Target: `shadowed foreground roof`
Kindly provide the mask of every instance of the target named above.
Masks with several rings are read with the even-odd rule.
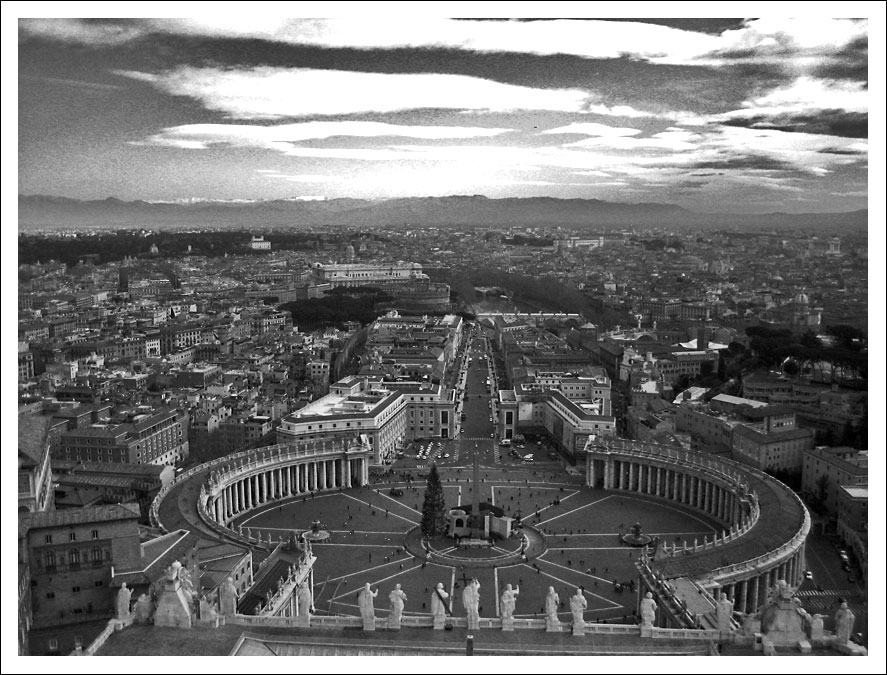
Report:
[[[98,652],[99,656],[183,656],[270,655],[357,656],[464,655],[467,629],[458,627],[450,631],[434,631],[428,628],[405,628],[398,632],[388,631],[365,632],[356,628],[334,629],[303,629],[272,627],[263,628],[229,625],[213,628],[196,627],[189,630],[135,625],[113,633]],[[475,655],[507,656],[522,655],[550,656],[555,655],[708,655],[708,644],[702,641],[681,641],[668,639],[640,640],[637,636],[588,634],[582,637],[574,637],[568,633],[550,633],[520,630],[509,633],[498,630],[473,631]]]

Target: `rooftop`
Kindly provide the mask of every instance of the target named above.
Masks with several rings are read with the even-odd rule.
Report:
[[[29,529],[64,526],[134,518],[140,518],[140,512],[138,504],[116,504],[76,509],[67,509],[20,514],[19,523]]]

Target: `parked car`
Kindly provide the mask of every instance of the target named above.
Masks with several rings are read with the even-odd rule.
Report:
[[[402,489],[398,488],[391,488],[389,492],[391,496],[399,497],[404,495],[404,491]]]

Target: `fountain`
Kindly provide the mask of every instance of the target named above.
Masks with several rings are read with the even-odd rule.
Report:
[[[630,532],[624,535],[622,535],[621,540],[628,545],[638,547],[645,546],[652,541],[652,537],[643,533],[641,525],[639,523],[635,523],[631,528]]]
[[[318,520],[312,522],[310,530],[303,532],[301,536],[302,539],[311,543],[319,543],[325,541],[330,537],[330,533],[326,530],[324,525]]]

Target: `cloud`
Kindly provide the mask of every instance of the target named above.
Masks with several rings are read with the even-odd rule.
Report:
[[[265,178],[279,179],[291,182],[304,183],[326,183],[341,182],[344,178],[338,176],[322,175],[296,175],[282,174],[276,171],[262,170],[258,170],[257,173],[262,173]]]
[[[868,120],[869,92],[864,82],[826,80],[802,76],[785,85],[774,88],[742,103],[742,108],[717,115],[716,119],[728,125],[764,129],[842,136],[853,138],[866,138],[868,134]]]
[[[234,119],[273,119],[319,115],[337,115],[375,112],[384,113],[412,109],[438,109],[495,111],[534,110],[582,112],[589,98],[589,92],[578,89],[543,89],[510,85],[470,76],[442,74],[390,74],[324,70],[263,67],[248,69],[232,69],[184,67],[159,74],[128,71],[115,71],[120,75],[148,83],[171,95],[189,97],[200,101],[206,108],[222,112]]]
[[[807,133],[840,136],[851,138],[868,138],[868,115],[864,113],[849,113],[839,110],[821,110],[807,114],[783,114],[767,116],[759,115],[748,117],[739,117],[725,120],[723,124],[758,129],[768,129],[789,132],[802,132]]]
[[[216,146],[247,147],[261,148],[286,153],[298,142],[309,140],[319,140],[337,137],[362,137],[367,138],[390,137],[406,137],[432,140],[441,139],[486,138],[509,133],[512,129],[477,127],[440,126],[408,126],[366,121],[313,121],[301,123],[274,125],[202,124],[186,125],[167,128],[137,144],[194,149],[205,149]]]
[[[413,17],[364,16],[332,19],[284,18],[269,16],[257,12],[253,16],[224,13],[198,18],[126,20],[34,19],[20,22],[22,36],[93,45],[116,45],[157,33],[216,39],[260,40],[283,44],[324,48],[377,49],[442,49],[486,53],[515,53],[539,55],[567,55],[590,59],[613,59],[628,58],[666,64],[730,65],[742,60],[786,64],[795,59],[805,59],[817,67],[843,54],[843,50],[865,39],[868,25],[866,20],[822,18],[762,18],[748,21],[741,27],[717,35],[639,21],[620,21],[560,19],[532,21],[487,21]]]
[[[19,20],[20,35],[25,38],[33,37],[73,44],[92,46],[113,46],[127,43],[145,36],[150,30],[149,26],[122,22],[110,22],[71,18],[60,19],[24,18]]]
[[[539,132],[541,134],[577,134],[591,136],[606,137],[633,136],[641,133],[640,129],[612,127],[597,123],[574,123],[569,125]]]

